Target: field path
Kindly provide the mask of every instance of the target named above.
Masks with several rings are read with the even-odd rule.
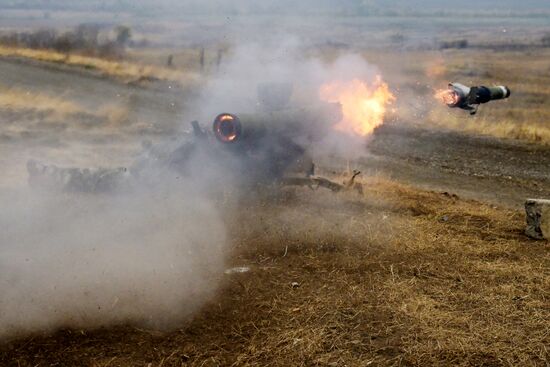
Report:
[[[36,93],[43,93],[64,98],[79,104],[89,109],[94,110],[101,106],[116,104],[129,104],[133,109],[134,113],[142,115],[144,119],[153,117],[157,120],[173,120],[174,111],[183,104],[181,96],[173,92],[169,85],[158,85],[158,88],[143,88],[130,85],[92,74],[80,69],[17,59],[0,59],[0,87],[7,88],[15,88]]]
[[[426,188],[453,192],[470,197],[514,207],[521,206],[525,198],[533,196],[550,197],[550,148],[516,141],[507,141],[489,137],[475,136],[450,131],[429,129],[420,125],[394,123],[385,125],[378,129],[368,145],[368,153],[354,164],[364,172],[380,174]],[[0,86],[4,89],[15,88],[19,90],[50,95],[71,101],[90,111],[98,110],[98,106],[121,105],[131,111],[131,119],[154,122],[161,126],[172,126],[176,123],[181,123],[185,99],[184,95],[164,84],[148,88],[138,87],[58,66],[11,59],[0,60]],[[0,167],[18,151],[17,142],[12,141],[8,152],[0,148],[4,161],[0,160]],[[148,138],[147,132],[136,137],[135,146],[138,139]],[[340,162],[332,167],[335,171],[341,170]],[[104,154],[112,154],[107,148]],[[17,154],[21,159],[26,154]]]
[[[522,205],[526,197],[550,197],[550,148],[511,140],[503,140],[486,136],[474,136],[453,131],[435,130],[398,124],[388,124],[379,129],[368,146],[371,155],[360,160],[360,168],[366,171],[380,172],[396,179],[429,188],[455,192],[471,198],[475,198],[515,207]]]

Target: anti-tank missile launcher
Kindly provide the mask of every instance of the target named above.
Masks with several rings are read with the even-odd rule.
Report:
[[[174,148],[161,149],[163,154],[156,154],[154,149],[147,149],[138,160],[125,171],[119,169],[111,173],[108,169],[100,171],[102,175],[77,175],[82,169],[66,168],[47,169],[49,166],[34,162],[28,166],[31,184],[40,185],[41,182],[47,182],[49,187],[57,184],[62,191],[101,191],[132,179],[146,176],[149,168],[163,166],[185,175],[194,170],[187,169],[195,162],[200,162],[211,166],[204,167],[204,171],[215,170],[230,172],[249,185],[283,183],[318,185],[336,191],[342,186],[325,179],[314,176],[314,164],[308,153],[308,148],[323,139],[342,118],[341,104],[318,101],[308,106],[290,107],[288,103],[292,89],[285,84],[277,84],[273,87],[264,84],[258,88],[258,97],[260,108],[251,113],[221,113],[213,120],[212,129],[202,129],[197,121],[192,122],[194,137],[190,137]],[[101,184],[103,177],[109,177],[109,185]],[[88,176],[92,182],[84,182]]]
[[[319,102],[311,106],[273,111],[260,111],[253,113],[221,113],[214,119],[212,130],[216,143],[220,145],[217,149],[227,150],[231,156],[237,157],[247,169],[251,169],[257,175],[256,179],[278,180],[284,177],[290,171],[302,171],[313,175],[313,164],[307,154],[307,147],[323,139],[342,117],[342,112],[340,104]]]
[[[479,106],[481,104],[487,103],[491,101],[505,99],[509,97],[511,93],[509,88],[505,86],[496,86],[492,87],[480,86],[468,87],[459,83],[450,83],[447,90],[442,91],[438,94],[446,105],[451,108],[459,108],[469,111],[471,115],[476,114]]]
[[[307,108],[288,109],[284,110],[243,114],[223,113],[216,117],[213,124],[213,132],[219,142],[238,145],[252,145],[271,136],[306,139],[312,142],[320,140],[327,135],[329,129],[342,118],[342,112],[339,104],[331,103],[319,103]]]

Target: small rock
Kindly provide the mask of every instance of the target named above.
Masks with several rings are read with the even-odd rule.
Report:
[[[532,238],[541,240],[542,239],[550,239],[550,200],[540,199],[527,199],[525,203],[526,217],[527,227],[525,231],[526,235]]]
[[[300,287],[300,284],[297,282],[292,282],[291,285],[292,288],[295,289]]]

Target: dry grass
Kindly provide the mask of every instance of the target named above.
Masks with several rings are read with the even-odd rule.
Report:
[[[462,111],[454,111],[434,110],[427,116],[430,123],[436,126],[478,134],[490,135],[500,138],[508,138],[545,144],[550,144],[550,109],[547,111],[541,111],[541,115],[549,115],[547,125],[542,123],[535,123],[530,120],[529,116],[522,118],[505,118],[499,119],[489,116],[485,113],[481,113],[479,116],[465,119]],[[533,113],[526,110],[519,113],[527,115]],[[512,113],[508,109],[507,113]]]
[[[323,192],[290,191],[277,202],[248,204],[230,219],[232,245],[228,266],[249,265],[252,272],[224,276],[218,296],[186,325],[173,325],[179,330],[171,332],[154,332],[124,326],[88,332],[62,330],[54,335],[16,341],[2,347],[0,361],[4,365],[169,366],[266,365],[289,366],[352,366],[381,365],[424,366],[546,366],[549,360],[550,330],[550,260],[547,243],[532,242],[523,236],[523,214],[464,200],[449,194],[421,191],[379,179],[368,180],[364,199],[350,194],[335,195]]]
[[[0,109],[5,110],[23,110],[30,109],[55,115],[58,117],[66,117],[66,116],[83,112],[82,107],[75,103],[62,98],[50,96],[45,94],[28,92],[12,88],[8,89],[0,88]]]
[[[161,80],[178,84],[182,87],[186,88],[195,86],[200,81],[196,74],[162,67],[128,62],[111,60],[74,54],[65,54],[50,50],[39,50],[24,48],[17,48],[4,46],[0,46],[0,57],[16,57],[77,67],[98,73],[101,75],[121,80],[125,82],[137,82]]]
[[[130,123],[129,119],[130,113],[127,106],[115,104],[107,104],[99,107],[94,111],[68,99],[66,99],[60,96],[56,97],[48,94],[26,91],[15,88],[4,88],[0,87],[0,112],[11,117],[6,120],[15,121],[18,128],[23,128],[26,123],[38,123],[38,125],[45,123],[49,125],[59,123],[64,125],[68,121],[74,122],[74,125],[81,127],[82,123],[94,122],[94,126],[99,126],[111,128],[120,128]]]

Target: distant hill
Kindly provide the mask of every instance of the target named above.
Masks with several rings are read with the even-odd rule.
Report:
[[[458,8],[475,11],[477,9],[486,10],[490,9],[499,10],[497,9],[508,10],[519,9],[523,10],[536,9],[550,9],[550,1],[546,0],[524,0],[520,1],[516,0],[465,0],[453,2],[449,1],[433,0],[366,0],[361,2],[367,6],[399,10],[408,9],[421,9],[439,11],[444,10],[451,11]]]
[[[550,0],[464,0],[455,2],[436,0],[70,0],[0,0],[0,9],[74,10],[93,11],[103,10],[108,11],[142,12],[146,10],[153,10],[157,12],[167,12],[182,11],[196,13],[218,13],[222,12],[239,13],[254,13],[315,14],[356,15],[416,15],[434,13],[446,14],[463,13],[475,15],[475,12],[514,15],[514,13],[525,14],[539,10],[550,11]]]

